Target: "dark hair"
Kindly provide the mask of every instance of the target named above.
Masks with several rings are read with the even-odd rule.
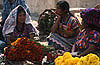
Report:
[[[19,30],[18,29],[18,25],[17,27],[18,23],[18,16],[20,12],[24,12],[25,16],[26,14],[26,13],[23,7],[19,6],[17,10],[17,14],[16,23],[16,27],[15,27],[17,30],[17,31],[22,32],[24,30],[24,26],[25,22],[23,24],[21,31]]]
[[[24,12],[26,16],[26,13],[23,7],[20,6],[18,7],[17,16],[20,12]]]
[[[62,11],[66,10],[66,14],[70,14],[70,15],[74,16],[74,15],[70,13],[69,9],[70,7],[68,2],[66,1],[59,1],[58,0],[57,5],[59,5]]]

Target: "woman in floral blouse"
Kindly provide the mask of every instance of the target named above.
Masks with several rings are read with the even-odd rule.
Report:
[[[84,28],[79,34],[77,37],[76,42],[72,49],[72,52],[76,51],[74,50],[78,51],[79,54],[76,56],[80,56],[85,55],[89,53],[95,53],[99,54],[100,53],[99,49],[100,51],[100,10],[93,8],[90,8],[83,10],[81,14],[82,20],[83,18],[82,24],[84,27]]]
[[[6,21],[3,27],[3,32],[2,30],[4,38],[6,39],[7,43],[10,43],[14,41],[18,38],[23,37],[28,37],[29,38],[30,37],[30,33],[33,34],[38,34],[38,32],[32,23],[31,19],[29,15],[26,10],[25,10],[23,6],[20,5],[18,6],[14,9],[12,10],[10,14],[6,20]]]
[[[65,1],[58,1],[57,4],[56,10],[55,15],[56,13],[57,18],[51,29],[51,33],[52,32],[50,37],[48,38],[50,46],[51,45],[55,45],[53,46],[59,49],[64,48],[64,50],[66,50],[70,49],[73,43],[76,36],[79,32],[79,23],[76,17],[75,17],[70,13],[69,8],[69,4]]]

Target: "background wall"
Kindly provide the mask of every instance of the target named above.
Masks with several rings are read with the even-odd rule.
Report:
[[[45,9],[50,8],[54,8],[55,6],[55,0],[26,0],[27,3],[32,13],[36,15],[36,13],[40,13],[39,14],[45,10]]]
[[[30,9],[31,13],[38,15],[36,13],[40,14],[42,12],[46,9],[49,8],[54,8],[56,3],[58,0],[25,0]],[[89,8],[93,7],[97,4],[100,4],[100,0],[65,0],[69,2],[70,6],[70,7],[75,8]],[[4,0],[0,0],[0,7],[2,7],[1,4],[2,6],[2,1]]]
[[[30,8],[31,12],[34,13],[39,13],[39,14],[45,10],[47,8],[54,8],[56,3],[58,0],[26,0],[27,3]],[[70,6],[70,7],[75,8],[91,8],[95,6],[96,4],[100,4],[100,0],[65,0],[69,2]]]

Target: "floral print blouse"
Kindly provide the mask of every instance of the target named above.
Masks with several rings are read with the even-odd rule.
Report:
[[[64,23],[59,23],[58,28],[58,33],[60,29],[64,30],[65,31],[72,31],[73,29],[73,31],[79,28],[79,22],[75,17],[71,16],[69,16],[68,20],[66,17],[66,22]]]
[[[76,48],[81,49],[85,49],[89,47],[89,44],[93,44],[95,48],[96,46],[96,49],[100,49],[100,33],[95,30],[90,31],[90,33],[88,35],[85,30],[82,30],[82,32],[80,32],[76,41]]]
[[[15,32],[13,32],[9,34],[11,38],[12,37],[13,38],[11,42],[15,41],[17,38],[24,37],[29,37],[29,33],[32,32],[36,33],[35,32],[35,31],[32,25],[30,24],[25,24],[24,27],[24,31],[22,32],[18,32],[15,27],[14,31]]]

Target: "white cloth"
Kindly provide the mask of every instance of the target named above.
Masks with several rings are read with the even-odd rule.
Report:
[[[13,32],[16,25],[17,12],[19,10],[17,10],[19,6],[23,7],[23,9],[24,9],[26,13],[26,17],[25,24],[32,24],[33,28],[34,28],[37,35],[38,35],[39,32],[32,23],[31,17],[29,15],[24,7],[20,5],[19,4],[16,8],[11,11],[7,19],[5,20],[5,24],[4,24],[2,32],[4,37],[5,37],[5,35],[10,33]]]

